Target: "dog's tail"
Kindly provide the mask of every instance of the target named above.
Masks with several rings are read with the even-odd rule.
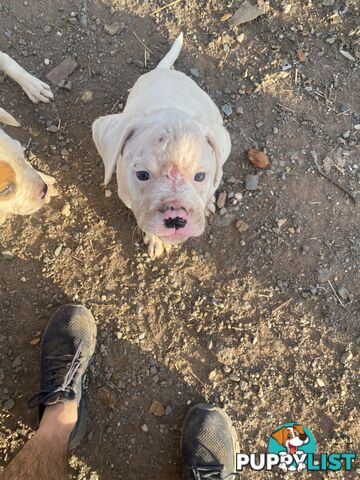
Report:
[[[157,66],[156,68],[163,68],[170,69],[173,65],[177,59],[180,53],[183,43],[183,33],[181,32],[178,37],[177,37],[170,50],[160,62]]]

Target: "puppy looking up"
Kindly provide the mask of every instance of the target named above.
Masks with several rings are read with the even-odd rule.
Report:
[[[116,167],[119,198],[133,211],[140,229],[145,233],[145,242],[148,246],[151,259],[159,256],[173,244],[184,242],[187,238],[201,235],[205,229],[207,213],[215,211],[214,194],[222,178],[222,166],[229,156],[231,148],[230,136],[224,126],[222,117],[217,107],[207,94],[188,76],[171,68],[179,55],[184,40],[181,33],[168,53],[154,70],[141,76],[132,88],[123,113],[105,116],[96,120],[93,125],[93,139],[105,165],[105,185],[109,182]]]
[[[53,185],[56,181],[51,177],[35,170],[26,160],[24,156],[24,150],[19,142],[13,139],[0,128],[0,224],[4,222],[8,214],[17,214],[28,215],[40,209],[43,204],[48,202],[51,196],[55,195],[56,191]],[[21,85],[30,99],[35,103],[39,101],[46,102],[53,98],[53,94],[47,85],[28,73],[6,54],[0,52],[0,69]],[[0,107],[0,122],[13,126],[18,126],[19,124],[12,115]]]

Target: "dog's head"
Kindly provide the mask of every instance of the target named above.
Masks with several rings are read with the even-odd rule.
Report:
[[[230,147],[229,135],[223,127],[216,127],[221,131],[217,137],[210,129],[206,129],[195,120],[180,114],[175,115],[160,113],[138,118],[128,118],[123,114],[99,118],[93,125],[93,135],[96,146],[103,159],[105,167],[105,184],[109,182],[116,165],[119,196],[129,208],[133,210],[139,226],[144,232],[158,236],[168,243],[181,243],[188,238],[201,235],[205,228],[205,219],[206,207],[220,182],[222,175],[222,166],[229,153]]]
[[[279,444],[283,446],[287,449],[288,453],[292,454],[296,453],[297,449],[301,446],[309,442],[309,438],[307,434],[306,434],[302,425],[295,424],[294,426],[290,427],[283,427],[273,433],[271,437],[275,439]]]
[[[8,214],[15,214],[28,215],[34,213],[43,206],[43,204],[49,201],[51,195],[55,195],[55,190],[53,186],[55,179],[37,171],[27,162],[24,156],[24,151],[19,142],[13,139],[0,129],[0,214],[4,217]]]

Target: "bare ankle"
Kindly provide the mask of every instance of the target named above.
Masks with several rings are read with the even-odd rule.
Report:
[[[39,426],[39,432],[52,434],[57,433],[69,437],[77,422],[78,408],[76,400],[61,402],[55,404],[46,406],[44,413]]]

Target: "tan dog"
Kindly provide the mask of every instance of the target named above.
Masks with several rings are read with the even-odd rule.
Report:
[[[205,229],[207,213],[215,211],[214,194],[222,178],[222,166],[230,154],[231,146],[230,136],[224,127],[221,114],[211,99],[195,82],[183,73],[171,69],[181,50],[183,38],[181,33],[169,52],[155,69],[139,78],[132,89],[123,113],[101,117],[93,123],[93,139],[105,165],[105,185],[109,182],[116,167],[117,172],[118,195],[128,208],[132,209],[140,228],[145,234],[145,243],[149,245],[149,254],[152,259],[159,255],[172,244],[183,243],[187,238],[201,235]]]
[[[13,139],[0,128],[0,224],[5,221],[8,214],[19,214],[26,215],[31,214],[41,208],[43,204],[50,201],[50,197],[57,193],[54,187],[55,179],[35,170],[26,160],[24,156],[24,150],[19,142]],[[48,86],[28,73],[6,54],[0,52],[0,70],[2,70],[21,85],[30,99],[35,103],[39,101],[47,102],[54,97]],[[0,107],[0,122],[13,126],[19,125],[15,118]]]

